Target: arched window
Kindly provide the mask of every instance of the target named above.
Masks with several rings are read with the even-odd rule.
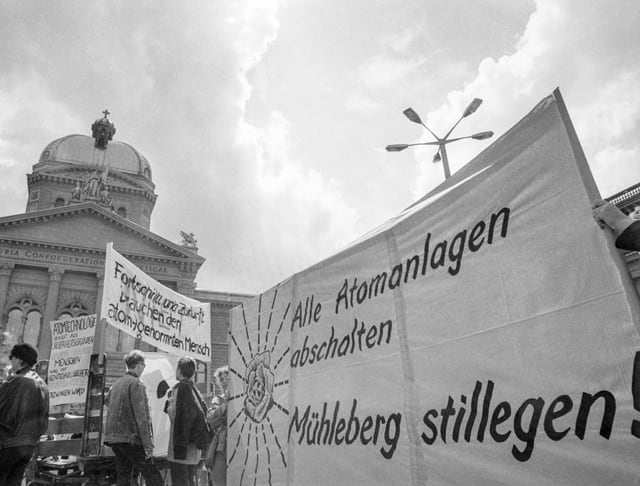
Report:
[[[66,203],[66,201],[61,197],[57,197],[54,203],[54,207],[61,207],[65,205]]]
[[[42,316],[41,312],[31,299],[25,297],[13,305],[9,309],[8,316],[7,331],[14,340],[19,343],[24,342],[37,346],[40,332]]]
[[[117,214],[121,216],[126,218],[127,217],[127,213],[126,208],[122,207],[118,207],[117,212]]]
[[[74,302],[69,305],[60,311],[58,319],[66,319],[76,317],[89,315],[88,311],[80,302]]]

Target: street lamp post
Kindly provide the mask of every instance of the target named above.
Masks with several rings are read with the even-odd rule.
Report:
[[[394,144],[386,146],[386,150],[390,152],[398,152],[412,146],[425,145],[431,145],[438,146],[438,150],[433,159],[434,163],[442,160],[445,175],[445,179],[450,177],[450,171],[446,149],[446,145],[459,140],[466,139],[484,140],[493,136],[493,131],[485,131],[466,136],[454,138],[448,138],[459,123],[465,118],[474,113],[481,104],[482,100],[478,98],[474,98],[464,111],[460,118],[454,124],[444,137],[440,138],[430,129],[423,123],[419,116],[411,107],[403,111],[404,115],[412,122],[422,125],[437,141],[431,142],[427,142],[408,144]]]

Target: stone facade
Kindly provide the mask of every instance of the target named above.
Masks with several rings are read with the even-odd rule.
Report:
[[[211,363],[199,363],[198,380],[203,391],[209,391],[213,369],[227,363],[227,338],[230,309],[252,296],[201,290],[196,290],[195,277],[205,258],[197,254],[197,244],[192,234],[183,233],[183,243],[175,243],[149,231],[151,214],[156,200],[150,166],[144,157],[130,146],[104,136],[94,142],[89,136],[73,135],[56,140],[48,145],[27,177],[28,195],[25,213],[0,217],[0,330],[4,349],[0,354],[6,359],[8,347],[19,341],[29,342],[38,348],[41,359],[48,359],[51,347],[51,335],[48,323],[61,317],[100,314],[106,246],[111,241],[116,250],[160,283],[182,294],[211,304],[213,358]],[[102,339],[94,347],[112,355],[122,355],[135,347],[149,352],[156,349],[108,326]],[[116,129],[106,117],[96,121],[95,125]]]

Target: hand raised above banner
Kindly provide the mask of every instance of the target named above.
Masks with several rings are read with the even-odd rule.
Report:
[[[595,199],[592,204],[592,213],[594,218],[601,228],[609,227],[618,236],[630,225],[636,220],[630,218],[621,211],[618,207],[611,203],[600,199]]]
[[[592,204],[592,213],[595,220],[602,229],[609,228],[613,231],[616,237],[616,247],[626,250],[635,251],[640,250],[640,221],[630,217],[625,214],[614,204],[600,199],[595,199]]]

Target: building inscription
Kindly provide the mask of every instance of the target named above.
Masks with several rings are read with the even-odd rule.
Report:
[[[68,255],[48,252],[39,250],[27,249],[28,250],[14,248],[0,247],[0,257],[7,257],[25,260],[29,260],[43,262],[49,262],[61,264],[78,265],[97,267],[104,267],[104,259],[92,257],[75,255]],[[162,274],[168,274],[168,270],[165,266],[149,264],[141,264],[137,266],[147,273]]]

